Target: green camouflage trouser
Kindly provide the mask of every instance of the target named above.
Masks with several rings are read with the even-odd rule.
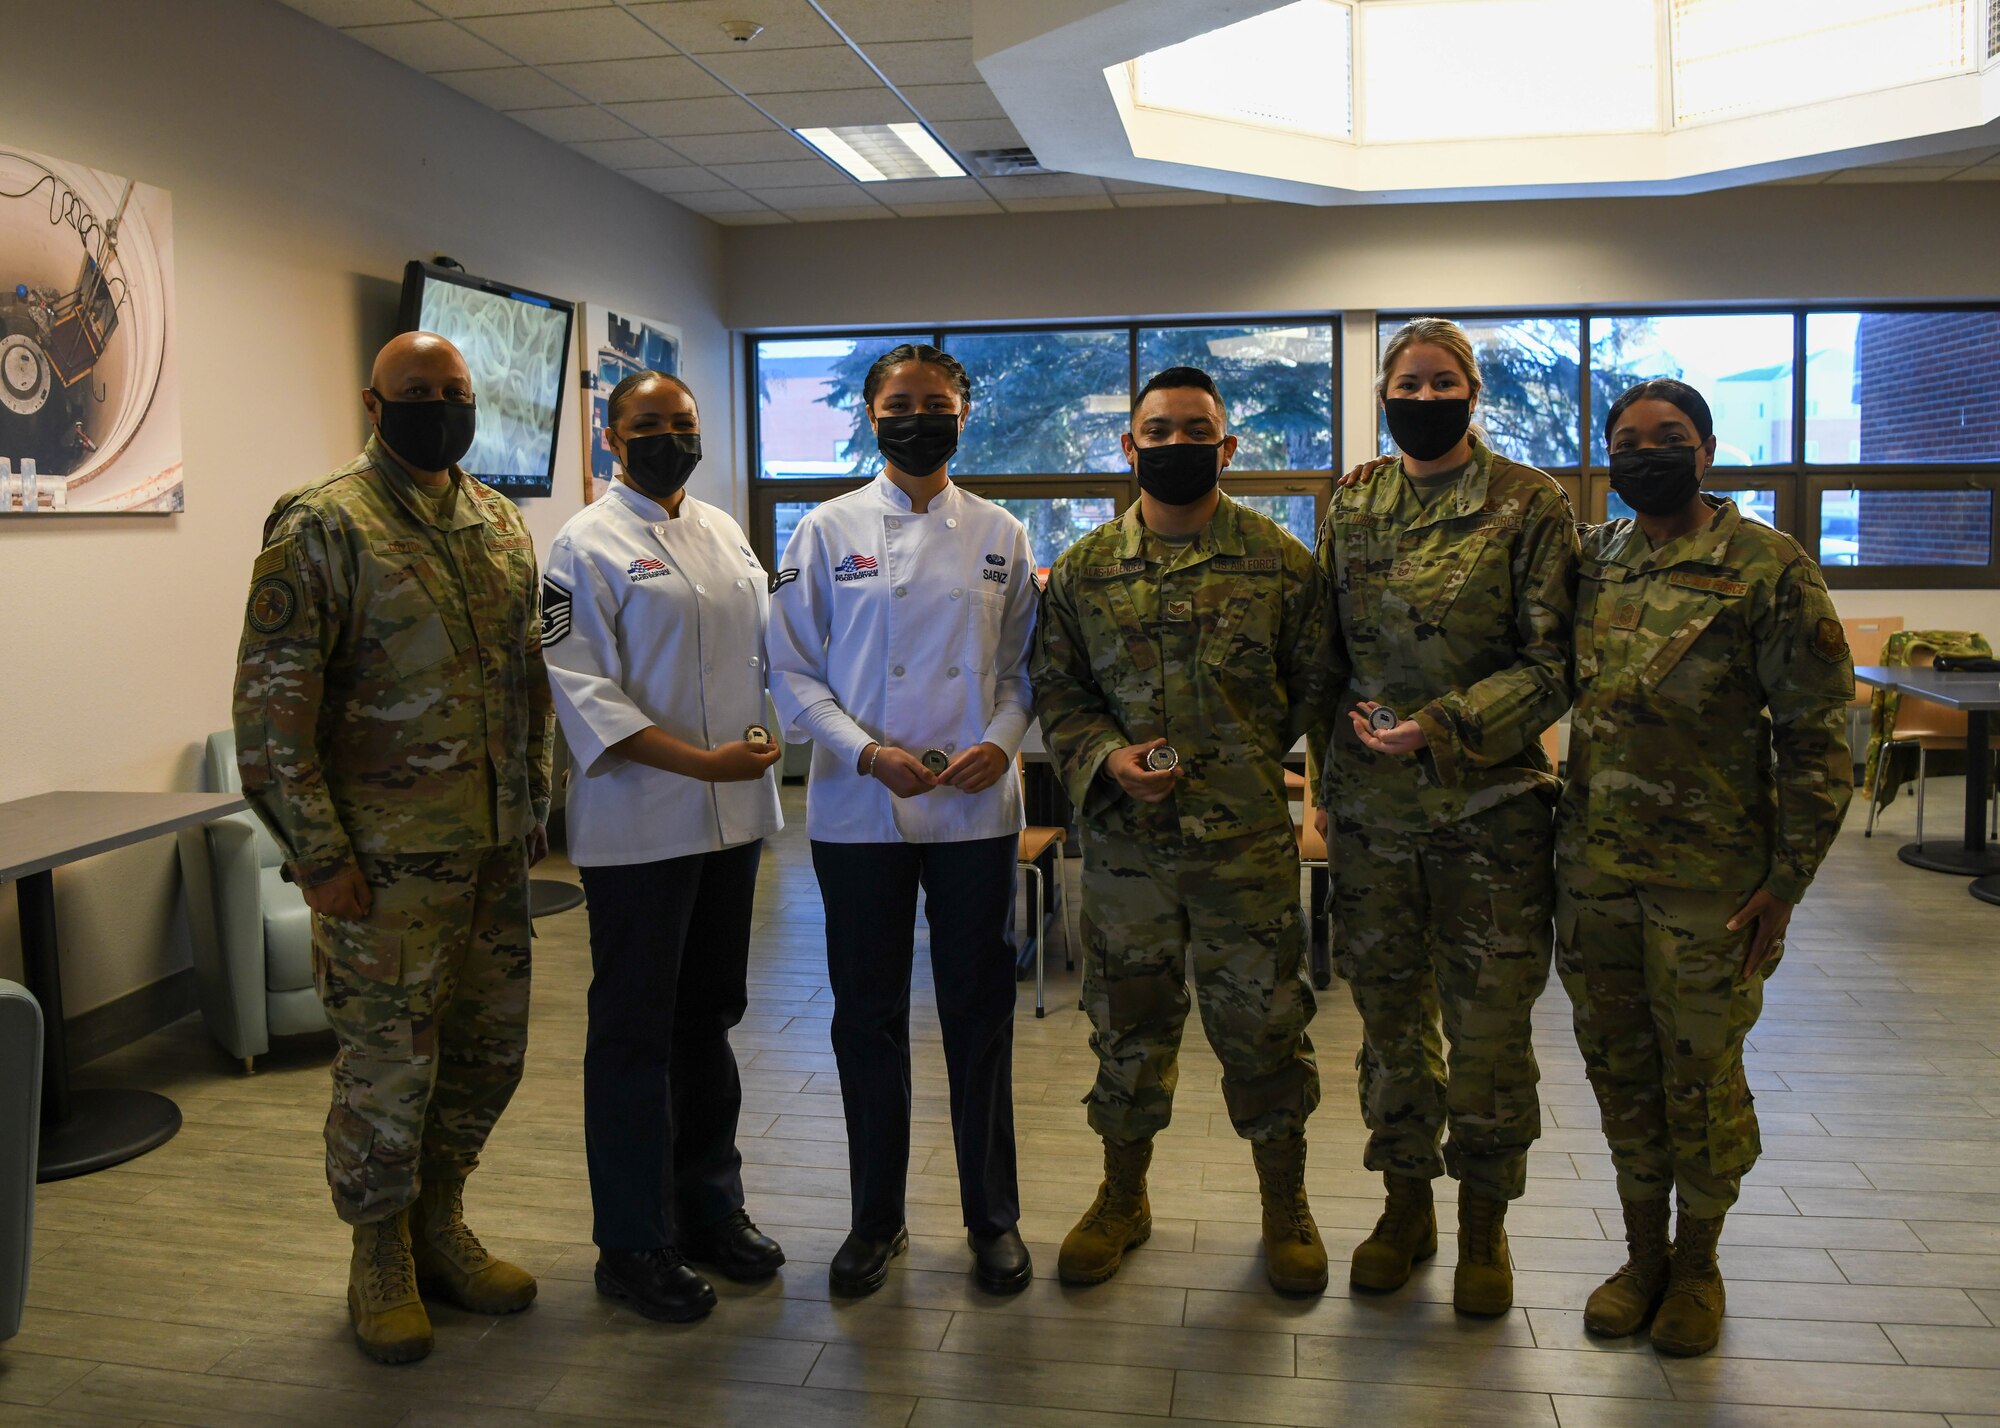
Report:
[[[1527,1149],[1540,1134],[1537,1066],[1531,1045],[1531,1012],[1548,979],[1552,937],[1552,818],[1546,801],[1530,793],[1446,827],[1412,834],[1333,821],[1330,852],[1336,969],[1348,983],[1364,1029],[1357,1061],[1362,1116],[1371,1133],[1363,1163],[1372,1170],[1428,1180],[1446,1172],[1491,1198],[1516,1199],[1525,1189]],[[1448,1123],[1449,1143],[1439,1150]]]
[[[1622,1200],[1665,1199],[1675,1188],[1697,1218],[1715,1218],[1735,1204],[1741,1177],[1757,1160],[1762,1143],[1742,1061],[1742,1043],[1761,1012],[1764,978],[1778,963],[1781,948],[1748,983],[1737,978],[1753,930],[1728,931],[1726,925],[1755,889],[1717,892],[1638,884],[1566,865],[1558,874],[1558,969],[1573,1006],[1576,1035],[1598,1103]]]
[[[1090,1126],[1108,1140],[1127,1143],[1151,1138],[1170,1123],[1181,1035],[1190,1004],[1189,970],[1198,992],[1203,1029],[1223,1068],[1222,1091],[1233,1126],[1246,1139],[1266,1144],[1299,1136],[1319,1097],[1319,1079],[1306,1027],[1316,1007],[1303,973],[1304,936],[1296,845],[1288,830],[1204,844],[1141,841],[1092,831],[1085,839],[1081,918],[1085,953],[1084,996],[1100,1070],[1086,1101]]]
[[[314,917],[314,969],[319,993],[338,1040],[326,1137],[328,1178],[336,1211],[348,1223],[366,1223],[391,1216],[415,1201],[420,1175],[465,1175],[470,1169],[521,1077],[527,1037],[531,953],[524,848],[518,843],[491,850],[360,859],[374,902],[366,920]]]

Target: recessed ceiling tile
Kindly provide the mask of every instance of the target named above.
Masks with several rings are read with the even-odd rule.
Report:
[[[795,221],[783,214],[766,210],[745,212],[718,212],[707,215],[717,224],[725,226],[764,226],[790,223]]]
[[[756,95],[867,87],[879,83],[875,75],[854,51],[841,44],[800,49],[773,50],[760,53],[753,48],[740,52],[704,56],[704,61],[716,75],[742,93]]]
[[[414,0],[283,0],[287,6],[323,23],[337,27],[433,20],[435,16]]]
[[[513,110],[510,117],[545,136],[563,143],[634,138],[640,136],[633,128],[604,110],[592,105],[569,105],[560,107]]]
[[[630,5],[630,12],[689,54],[732,53],[834,45],[840,39],[806,0],[677,0],[673,3],[643,3]],[[721,30],[725,21],[747,21],[762,25],[764,30],[749,43],[738,43]]]
[[[1008,117],[990,89],[983,84],[900,85],[901,92],[926,120],[937,122],[980,119],[999,119]]]
[[[544,12],[468,20],[465,27],[527,64],[544,65],[639,58],[670,53],[670,45],[621,9],[592,9],[580,11]]]
[[[595,161],[615,169],[674,167],[677,157],[656,139],[631,138],[571,143],[570,147]]]
[[[973,32],[970,0],[819,0],[829,16],[852,39],[866,48],[869,42],[969,38]]]
[[[425,72],[503,66],[511,63],[509,56],[457,26],[441,19],[418,23],[360,26],[343,30],[345,34],[409,66]]]
[[[577,97],[538,71],[526,66],[511,65],[498,68],[437,72],[432,77],[490,108],[504,112],[519,109],[574,105]]]
[[[998,204],[988,198],[976,201],[931,203],[895,204],[895,211],[900,216],[910,218],[938,217],[995,214],[1003,211]]]
[[[1160,189],[1148,192],[1113,192],[1112,201],[1116,207],[1126,208],[1211,205],[1223,202],[1223,196],[1197,192]]]
[[[1010,120],[1001,119],[944,122],[930,125],[941,142],[962,153],[968,151],[1025,147],[1025,141]]]
[[[566,10],[570,11],[611,7],[615,0],[425,0],[431,9],[449,18],[460,18]]]
[[[807,209],[835,209],[870,205],[873,201],[858,184],[846,183],[833,185],[784,187],[749,190],[753,195],[772,207],[788,212]],[[885,216],[888,211],[877,203],[877,207]]]
[[[708,166],[712,172],[733,184],[746,190],[806,187],[833,183],[841,177],[841,171],[825,160],[808,159],[795,161],[741,164],[718,164]]]
[[[667,100],[612,105],[610,110],[640,130],[659,137],[674,138],[690,135],[728,134],[775,130],[776,126],[747,101],[731,96],[718,98]]]
[[[726,191],[730,186],[701,168],[692,166],[669,168],[653,168],[622,170],[625,176],[659,193],[670,195]]]
[[[548,76],[596,103],[616,103],[726,96],[729,91],[690,60],[682,57],[653,57],[545,66]]]
[[[751,212],[771,212],[768,206],[746,193],[733,190],[675,195],[673,201],[694,211],[713,214]]]
[[[1072,174],[1044,174],[985,179],[984,183],[991,193],[1003,201],[1015,198],[1028,199],[1087,196],[1102,197],[1105,193],[1103,182],[1095,177]]]
[[[787,216],[799,222],[823,223],[828,222],[891,220],[896,216],[890,210],[877,206],[868,208],[834,208],[787,211]]]
[[[966,84],[983,86],[983,80],[972,61],[972,42],[969,38],[944,40],[880,42],[866,46],[867,56],[896,86]]]
[[[1108,209],[1114,206],[1107,195],[1100,194],[1096,196],[1079,196],[1036,198],[1006,198],[1001,201],[1010,213],[1096,209]]]
[[[672,140],[672,147],[695,164],[778,162],[810,156],[812,151],[799,139],[787,131],[775,129],[765,133],[682,136]]]
[[[968,179],[920,179],[896,181],[876,186],[883,200],[898,208],[910,203],[952,202],[984,199],[988,196],[976,181]]]
[[[876,82],[870,77],[870,88],[807,91],[760,97],[760,103],[778,122],[791,128],[826,127],[910,122],[914,118],[909,107],[896,98],[894,92]]]

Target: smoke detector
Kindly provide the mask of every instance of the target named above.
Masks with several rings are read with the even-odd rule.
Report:
[[[735,44],[746,45],[750,43],[763,33],[764,27],[760,24],[753,21],[741,20],[728,20],[720,23],[719,28],[724,35]]]

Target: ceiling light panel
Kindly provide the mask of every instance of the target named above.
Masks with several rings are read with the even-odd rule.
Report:
[[[1372,143],[1474,140],[1647,131],[1659,128],[1657,16],[1654,0],[1413,0],[1409,3],[1370,3],[1359,8],[1363,140]]]
[[[1979,66],[1975,25],[1980,0],[1670,0],[1676,125],[1786,109],[1964,72]]]
[[[1352,10],[1337,0],[1296,0],[1292,4],[1139,57],[1130,64],[1134,100],[1138,105],[1345,140],[1352,135]]]
[[[922,124],[913,122],[879,125],[803,128],[794,132],[857,180],[866,183],[905,180],[965,177],[965,171]]]

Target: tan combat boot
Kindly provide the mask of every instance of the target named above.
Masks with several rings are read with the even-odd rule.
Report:
[[[1298,1137],[1272,1144],[1252,1144],[1262,1203],[1262,1232],[1267,1262],[1267,1276],[1273,1287],[1283,1293],[1316,1294],[1324,1291],[1328,1280],[1327,1254],[1311,1214],[1304,1182],[1306,1142]]]
[[[1610,1337],[1626,1337],[1638,1331],[1658,1307],[1669,1278],[1669,1202],[1665,1199],[1623,1202],[1628,1258],[1624,1264],[1589,1296],[1583,1321],[1589,1333]]]
[[[1125,1253],[1149,1240],[1153,1223],[1144,1179],[1152,1157],[1152,1140],[1124,1143],[1105,1140],[1105,1176],[1095,1201],[1061,1243],[1057,1273],[1063,1283],[1084,1285],[1101,1283],[1111,1278],[1120,1266]]]
[[[430,1322],[419,1297],[405,1211],[383,1220],[354,1226],[348,1302],[354,1337],[367,1356],[381,1363],[409,1363],[426,1357],[434,1346]]]
[[[497,1315],[519,1312],[535,1299],[538,1284],[525,1270],[490,1255],[465,1224],[462,1211],[463,1177],[440,1175],[423,1180],[418,1200],[410,1212],[410,1237],[417,1282],[425,1294],[475,1313]]]
[[[1491,1316],[1506,1313],[1513,1304],[1513,1273],[1504,1223],[1507,1201],[1485,1197],[1461,1184],[1459,1195],[1459,1233],[1458,1262],[1454,1277],[1454,1307],[1462,1313]]]
[[[1437,1249],[1437,1232],[1431,1184],[1430,1180],[1385,1173],[1386,1205],[1371,1235],[1354,1249],[1349,1280],[1354,1287],[1385,1292],[1399,1288],[1410,1278],[1414,1263],[1434,1257]]]
[[[1725,1288],[1715,1253],[1724,1218],[1702,1220],[1691,1215],[1684,1201],[1679,1207],[1667,1289],[1653,1322],[1652,1341],[1656,1350],[1675,1355],[1689,1356],[1706,1353],[1716,1345],[1725,1311]]]

